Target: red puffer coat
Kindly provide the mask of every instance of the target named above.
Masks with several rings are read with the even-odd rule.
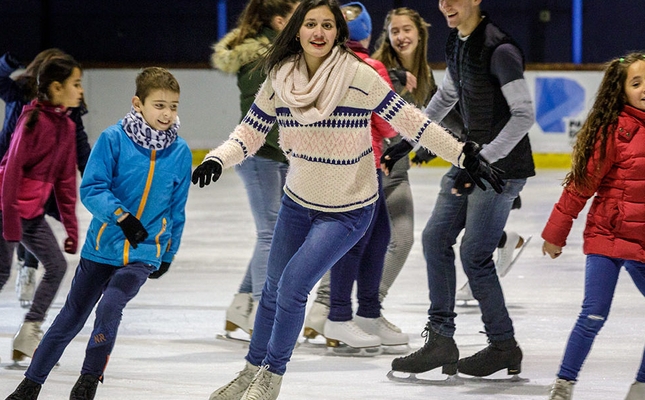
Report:
[[[547,224],[542,233],[542,239],[559,246],[564,246],[573,221],[584,207],[588,199],[595,194],[593,201],[588,213],[584,235],[583,250],[585,254],[597,254],[615,258],[620,258],[645,262],[645,112],[626,105],[619,117],[614,133],[607,139],[606,158],[598,168],[598,161],[600,146],[596,144],[595,153],[587,165],[587,173],[594,176],[592,188],[586,191],[578,191],[572,184],[565,188],[559,200],[555,205]]]

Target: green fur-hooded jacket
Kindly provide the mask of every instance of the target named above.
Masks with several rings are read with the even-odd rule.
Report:
[[[240,101],[241,119],[245,116],[251,106],[260,87],[267,77],[260,68],[254,69],[262,56],[266,53],[278,33],[265,26],[256,37],[246,39],[240,44],[231,49],[230,45],[237,35],[238,29],[232,30],[213,46],[214,53],[211,58],[212,65],[219,70],[231,74],[237,74],[237,85],[240,91]],[[287,159],[278,144],[278,128],[276,124],[267,135],[265,143],[255,155],[286,163]]]

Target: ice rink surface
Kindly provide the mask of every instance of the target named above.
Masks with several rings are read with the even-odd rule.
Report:
[[[241,181],[233,171],[226,171],[218,183],[203,189],[191,187],[187,213],[187,222],[181,248],[169,272],[159,280],[148,282],[125,310],[116,345],[105,373],[105,383],[99,386],[96,399],[126,400],[147,399],[207,399],[213,390],[229,381],[243,368],[246,349],[243,344],[216,339],[216,335],[223,332],[225,312],[242,279],[254,242],[253,222]],[[329,355],[324,347],[304,344],[296,348],[283,381],[280,399],[338,400],[351,399],[409,400],[460,399],[494,400],[511,399],[547,399],[549,386],[555,377],[570,330],[578,314],[583,295],[584,259],[581,249],[585,213],[577,220],[561,257],[554,261],[542,255],[540,233],[560,192],[565,170],[539,170],[537,176],[530,179],[522,193],[522,209],[512,211],[506,228],[533,238],[517,263],[502,281],[506,300],[524,356],[521,377],[530,380],[523,384],[471,382],[455,386],[422,385],[391,382],[386,377],[393,355],[382,355],[372,358],[354,358]],[[585,400],[622,400],[633,381],[642,356],[645,342],[645,301],[624,270],[620,278],[610,316],[584,366],[574,391],[574,398]],[[408,261],[383,305],[383,314],[410,335],[413,351],[420,347],[429,303],[425,265],[421,251],[420,234],[432,210],[444,168],[413,168],[410,173],[415,205],[415,243]],[[0,398],[4,399],[22,379],[23,372],[4,368],[11,363],[11,343],[26,311],[19,306],[14,289],[15,270],[0,296]],[[66,399],[77,378],[94,316],[71,344],[44,386],[39,399]],[[458,307],[456,340],[463,358],[487,346],[478,307]],[[69,267],[65,280],[44,324],[46,329],[63,304],[78,260],[77,255],[68,257]],[[79,204],[78,213],[82,233],[87,228],[90,214]],[[418,376],[438,380],[444,378],[437,370]],[[466,280],[458,264],[458,286]],[[60,224],[50,220],[62,239]],[[495,374],[495,378],[506,378],[505,371]]]

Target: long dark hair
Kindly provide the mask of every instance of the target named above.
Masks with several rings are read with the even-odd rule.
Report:
[[[24,72],[17,76],[15,80],[23,96],[23,101],[28,102],[36,98],[38,90],[37,85],[37,78],[39,69],[43,63],[53,57],[66,55],[66,53],[57,48],[51,48],[42,51],[36,55],[34,59],[27,66]]]
[[[346,43],[349,38],[349,30],[343,13],[340,8],[339,3],[335,0],[303,0],[297,8],[283,31],[280,32],[276,38],[273,45],[267,53],[261,64],[264,72],[268,75],[273,68],[280,65],[285,59],[293,55],[299,54],[303,51],[300,42],[296,39],[307,13],[312,9],[325,6],[329,8],[334,16],[337,29],[337,35],[335,44],[347,50]]]
[[[565,178],[563,183],[564,187],[572,184],[581,189],[589,188],[592,178],[587,172],[587,165],[593,154],[598,141],[600,141],[599,167],[606,157],[606,143],[617,120],[627,101],[625,93],[625,83],[629,66],[638,61],[645,61],[645,53],[635,52],[619,58],[614,59],[607,63],[604,75],[600,85],[593,105],[577,136],[572,155],[572,168]]]
[[[51,100],[49,91],[52,83],[57,82],[62,83],[70,77],[75,69],[81,70],[80,64],[71,56],[66,54],[59,56],[54,56],[43,62],[38,71],[37,80],[37,97],[39,101]],[[39,106],[31,114],[28,119],[26,125],[28,129],[32,129],[35,125],[38,119],[39,113]]]
[[[299,0],[250,0],[239,18],[237,27],[239,33],[231,43],[232,48],[242,43],[245,39],[256,36],[264,26],[269,27],[274,16],[286,17],[290,12],[294,4],[298,4]]]
[[[416,104],[424,106],[430,94],[434,94],[436,87],[431,77],[431,72],[427,61],[428,33],[429,24],[425,21],[417,11],[404,7],[400,7],[392,10],[387,14],[381,34],[376,43],[376,50],[372,56],[373,58],[382,62],[388,69],[397,68],[403,64],[399,58],[389,38],[389,27],[394,16],[406,16],[412,21],[418,32],[419,40],[414,55],[414,65],[413,70],[409,71],[417,78],[417,88],[412,94]]]

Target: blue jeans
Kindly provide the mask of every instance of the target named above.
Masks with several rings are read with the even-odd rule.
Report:
[[[384,195],[382,188],[382,172],[377,170],[379,181],[379,198],[375,204],[374,215],[370,224],[365,234],[354,247],[337,262],[331,270],[330,297],[330,308],[328,319],[332,321],[348,321],[352,319],[353,314],[351,297],[354,284],[356,280],[358,304],[357,315],[367,318],[376,318],[380,317],[381,304],[379,298],[379,290],[386,252],[390,237],[390,223]]]
[[[459,170],[454,166],[442,178],[440,191],[432,214],[422,234],[423,251],[427,264],[428,284],[430,301],[429,320],[434,331],[443,336],[452,337],[455,331],[455,298],[456,284],[455,253],[453,248],[460,233],[464,231],[460,247],[460,258],[471,287],[474,298],[478,300],[486,333],[491,341],[500,341],[514,337],[512,322],[508,314],[492,256],[497,247],[513,203],[525,184],[527,179],[507,179],[502,194],[496,193],[487,182],[485,192],[477,187],[469,196],[456,196],[451,193],[455,178]]]
[[[267,278],[259,304],[248,354],[245,359],[254,365],[268,365],[271,372],[282,375],[285,371],[304,321],[306,302],[311,289],[332,266],[359,241],[369,226],[373,215],[374,204],[356,210],[336,213],[324,212],[308,209],[296,203],[285,195],[279,212],[268,262]]]
[[[116,340],[117,333],[125,306],[138,292],[154,268],[149,265],[137,262],[118,268],[110,265],[102,264],[81,258],[65,303],[63,307],[42,339],[25,374],[27,378],[43,385],[50,372],[60,358],[67,346],[83,327],[94,307],[98,303],[93,331],[87,345],[85,359],[80,373],[102,378],[103,373]]]
[[[247,159],[241,164],[235,166],[236,171],[244,183],[255,224],[256,232],[256,241],[254,251],[239,289],[239,293],[252,293],[254,300],[259,301],[266,277],[267,262],[275,225],[283,193],[288,164],[259,156],[255,156]]]
[[[585,288],[582,308],[568,341],[558,377],[566,380],[575,381],[598,333],[608,317],[621,267],[624,266],[640,292],[645,296],[645,264],[640,262],[613,258],[593,254],[587,256],[585,271]],[[645,354],[644,355],[636,379],[640,382],[645,382]]]

